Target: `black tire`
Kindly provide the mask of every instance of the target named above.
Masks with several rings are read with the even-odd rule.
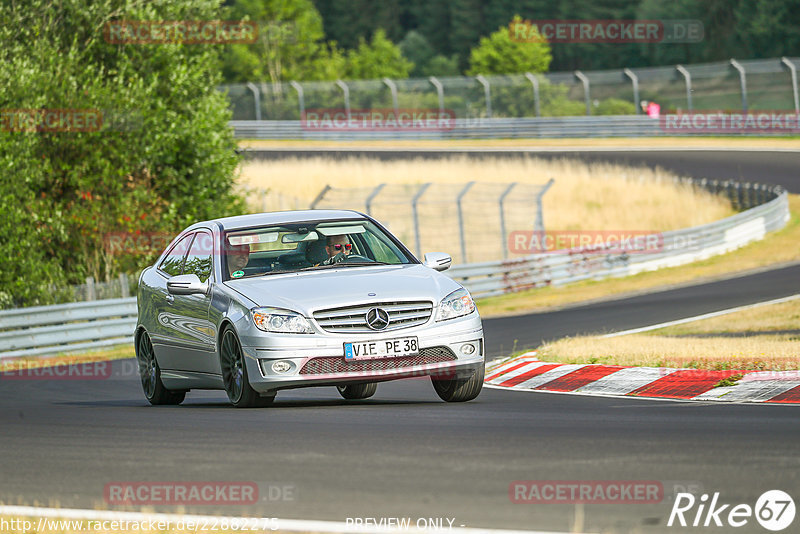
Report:
[[[144,394],[148,401],[153,405],[179,405],[185,398],[186,390],[176,391],[168,390],[164,385],[161,379],[161,371],[157,361],[151,341],[147,332],[142,332],[139,337],[136,347],[136,353],[140,377]]]
[[[449,402],[465,402],[475,399],[481,392],[485,375],[485,364],[481,363],[475,370],[474,374],[470,378],[454,379],[441,379],[431,376],[433,386],[436,392],[442,400]]]
[[[251,408],[268,406],[273,402],[275,395],[263,397],[250,386],[248,375],[241,346],[238,337],[232,327],[226,326],[221,337],[220,350],[220,361],[224,387],[230,401],[236,408]]]
[[[366,399],[373,396],[376,392],[378,383],[369,383],[341,386],[337,386],[337,390],[344,399],[353,400],[357,400]]]

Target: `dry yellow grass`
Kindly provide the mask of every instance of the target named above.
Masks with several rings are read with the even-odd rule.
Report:
[[[722,333],[734,333],[755,332],[764,333],[796,330],[800,332],[800,298],[786,302],[761,306],[724,315],[651,331],[650,333],[665,336],[671,336]],[[795,350],[800,357],[800,333],[794,337],[798,343]]]
[[[613,337],[585,336],[566,338],[547,343],[537,350],[541,360],[568,363],[598,363],[620,365],[671,367],[685,367],[703,369],[750,369],[780,371],[800,369],[800,327],[800,298],[786,302],[766,305],[724,315],[651,331],[647,333]],[[765,332],[790,331],[782,334],[765,334]],[[737,333],[733,336],[713,335]]]
[[[662,170],[633,168],[610,164],[587,164],[572,160],[504,159],[471,160],[463,157],[440,160],[384,161],[354,158],[336,161],[322,158],[246,162],[242,167],[240,185],[269,191],[265,198],[253,197],[253,209],[289,209],[308,206],[325,185],[341,188],[357,188],[374,187],[381,183],[394,184],[464,184],[470,181],[493,183],[545,184],[551,176],[556,181],[544,198],[544,217],[547,230],[670,230],[719,220],[733,213],[728,202],[708,194],[695,192],[692,188],[673,184],[674,175]],[[339,207],[364,210],[363,202]]]
[[[704,369],[751,369],[776,371],[800,369],[800,337],[790,335],[761,335],[749,337],[668,337],[640,334],[606,338],[593,336],[566,338],[543,345],[537,352],[541,361],[568,363],[598,363],[616,365],[691,368]]]

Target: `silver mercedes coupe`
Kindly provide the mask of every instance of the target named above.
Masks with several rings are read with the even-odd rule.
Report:
[[[378,382],[427,375],[440,399],[453,402],[473,400],[481,391],[484,374],[484,346],[481,320],[471,296],[461,285],[440,272],[450,267],[451,257],[443,253],[428,253],[420,263],[401,242],[371,217],[354,211],[314,210],[253,214],[196,223],[177,235],[155,263],[141,273],[138,288],[138,322],[135,333],[135,347],[144,394],[151,404],[180,404],[191,389],[224,389],[231,403],[239,408],[270,405],[278,390],[314,386],[332,386],[346,399],[366,399],[375,394]]]

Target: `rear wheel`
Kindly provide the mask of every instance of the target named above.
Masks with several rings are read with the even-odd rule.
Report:
[[[342,386],[337,386],[337,390],[344,399],[353,400],[365,399],[371,397],[376,393],[377,387],[377,383],[367,383],[363,384],[359,384]]]
[[[233,328],[227,326],[223,332],[220,348],[220,361],[224,387],[230,401],[235,407],[246,408],[267,406],[273,402],[275,395],[264,397],[260,396],[250,385],[241,345]]]
[[[136,351],[139,373],[144,393],[148,401],[153,405],[179,405],[184,399],[187,391],[172,391],[167,389],[164,385],[161,379],[161,371],[155,356],[154,350],[149,336],[146,332],[142,332],[137,342]]]
[[[470,378],[454,379],[439,379],[434,376],[431,377],[433,386],[436,392],[442,400],[449,402],[463,402],[475,399],[480,394],[483,384],[485,372],[485,364],[481,363],[479,367],[476,367],[474,374]]]

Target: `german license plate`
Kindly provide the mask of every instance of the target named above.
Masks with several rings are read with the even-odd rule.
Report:
[[[418,355],[419,351],[418,341],[417,337],[405,337],[399,338],[382,340],[344,343],[344,351],[345,359],[349,361],[360,360],[389,358]]]

